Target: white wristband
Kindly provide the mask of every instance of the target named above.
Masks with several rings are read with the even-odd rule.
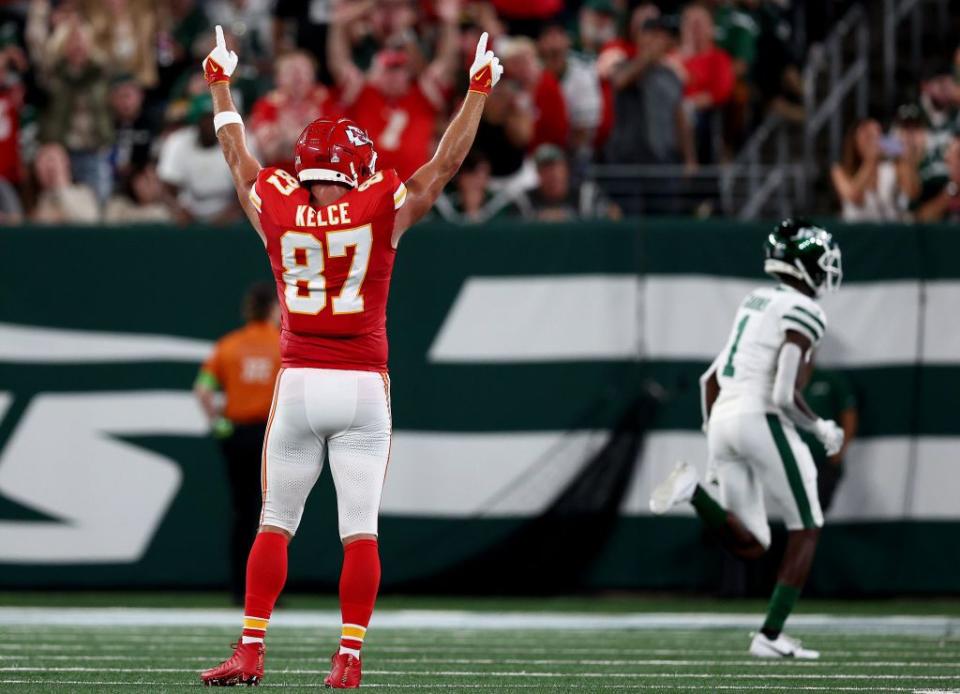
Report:
[[[215,132],[219,132],[221,128],[229,124],[235,123],[243,127],[243,122],[240,114],[234,111],[224,111],[216,114],[214,117]]]

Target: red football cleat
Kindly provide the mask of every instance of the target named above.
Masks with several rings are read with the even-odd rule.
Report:
[[[331,659],[332,665],[330,674],[325,678],[324,683],[328,688],[359,688],[362,677],[360,660],[352,655],[335,653]]]
[[[245,684],[249,686],[257,686],[263,678],[264,672],[264,655],[265,651],[263,643],[253,643],[245,644],[239,643],[234,645],[234,652],[231,657],[216,667],[203,671],[200,677],[205,686],[234,686],[240,684]]]

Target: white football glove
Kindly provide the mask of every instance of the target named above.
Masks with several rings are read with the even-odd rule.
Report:
[[[828,456],[832,456],[840,452],[843,445],[845,436],[843,430],[835,421],[831,420],[818,419],[815,426],[815,435],[823,445]]]
[[[470,82],[469,90],[489,95],[490,90],[496,85],[503,73],[503,69],[499,60],[491,50],[487,50],[488,33],[484,32],[479,39],[476,49],[475,58],[469,70]]]
[[[216,36],[216,45],[203,62],[204,74],[209,84],[227,81],[236,69],[238,62],[238,57],[234,51],[228,51],[226,45],[224,34],[221,26],[217,24],[215,28]]]

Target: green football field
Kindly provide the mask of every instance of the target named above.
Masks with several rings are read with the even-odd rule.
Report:
[[[760,661],[746,656],[750,630],[762,618],[762,603],[648,598],[518,600],[418,599],[385,598],[372,626],[364,652],[364,686],[389,691],[421,690],[440,692],[678,691],[785,692],[960,692],[960,622],[954,602],[823,603],[808,601],[795,617],[791,632],[824,653],[821,661]],[[22,692],[196,691],[198,671],[228,656],[241,612],[202,597],[22,596],[0,595],[0,689]],[[331,599],[291,599],[277,613],[268,634],[267,673],[262,686],[306,691],[320,688],[338,632],[338,618]]]

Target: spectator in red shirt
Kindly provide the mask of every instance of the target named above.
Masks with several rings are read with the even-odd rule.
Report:
[[[498,14],[507,19],[530,19],[545,20],[555,16],[563,9],[563,0],[527,0],[520,2],[513,0],[492,0],[492,4],[496,9]]]
[[[726,52],[714,44],[714,23],[709,11],[702,6],[692,5],[683,12],[681,24],[681,52],[683,64],[688,74],[684,92],[686,97],[699,109],[711,108],[725,104],[731,96],[735,80],[732,60]]]
[[[20,160],[20,108],[23,104],[24,87],[13,73],[27,70],[27,57],[18,46],[7,46],[0,49],[0,224],[18,224],[23,218],[23,209],[17,187],[23,177],[23,165]]]
[[[409,35],[391,38],[387,47],[377,53],[370,69],[366,74],[353,62],[347,33],[348,25],[365,17],[370,6],[359,3],[353,6],[341,1],[335,8],[328,41],[329,67],[341,92],[341,99],[350,117],[366,130],[376,144],[379,157],[377,166],[382,169],[395,168],[402,179],[409,178],[431,155],[436,134],[436,119],[446,106],[446,93],[458,56],[458,32],[459,0],[443,0],[436,6],[441,25],[435,58],[418,76],[415,64],[416,46]]]
[[[304,51],[294,51],[278,57],[275,66],[275,80],[276,88],[257,100],[253,107],[251,117],[251,133],[266,166],[279,166],[293,174],[293,161],[290,157],[296,141],[305,125],[318,118],[338,118],[342,116],[342,111],[331,90],[316,81],[316,71],[312,56]]]
[[[490,4],[499,16],[508,24],[509,32],[515,35],[536,36],[545,22],[557,16],[563,9],[564,4],[563,0],[524,0],[520,3],[516,0],[492,0]]]
[[[687,74],[684,91],[685,107],[695,125],[698,147],[698,158],[701,163],[712,163],[716,158],[711,146],[713,139],[711,135],[715,110],[728,102],[731,97],[735,82],[732,60],[726,52],[716,46],[714,42],[714,23],[710,13],[704,6],[692,5],[684,10],[681,21],[681,39],[680,58]]]
[[[12,45],[0,49],[0,106],[0,180],[16,186],[20,183],[23,172],[19,149],[19,141],[20,129],[19,112],[24,100],[24,88],[17,73],[27,71],[28,67],[26,55],[18,46]]]
[[[569,120],[566,105],[561,87],[555,76],[545,70],[537,54],[536,46],[530,38],[518,37],[505,42],[500,49],[506,77],[520,86],[522,105],[534,112],[534,121],[533,138],[528,145],[528,151],[533,152],[540,144],[551,143],[563,148],[567,148],[569,137]]]

